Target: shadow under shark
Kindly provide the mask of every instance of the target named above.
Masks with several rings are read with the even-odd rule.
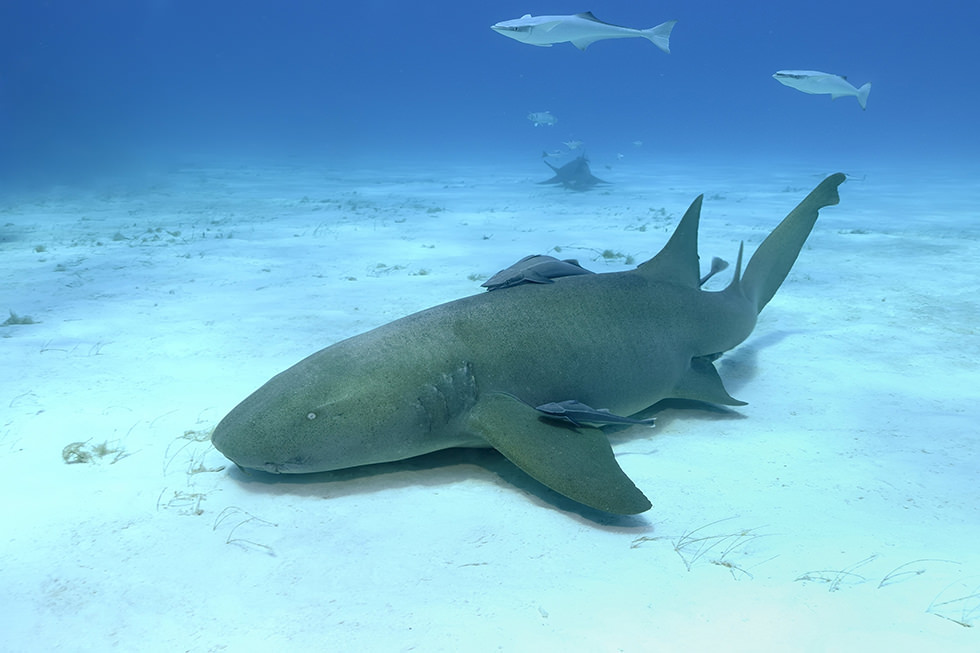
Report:
[[[240,467],[282,474],[312,473],[400,460],[451,447],[493,447],[539,482],[581,504],[615,514],[637,514],[651,508],[651,503],[621,469],[602,429],[584,425],[602,421],[601,416],[633,415],[668,397],[728,405],[743,405],[727,393],[712,362],[750,336],[759,313],[784,281],[823,207],[839,203],[837,188],[846,178],[840,172],[825,179],[767,236],[742,271],[741,247],[731,283],[716,293],[700,289],[697,235],[702,196],[694,200],[662,251],[630,272],[561,275],[545,283],[524,283],[435,306],[327,347],[272,378],[224,417],[211,435],[214,446]],[[569,422],[555,419],[555,404],[587,417]]]

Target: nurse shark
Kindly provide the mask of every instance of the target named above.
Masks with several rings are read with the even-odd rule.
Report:
[[[702,198],[696,198],[660,253],[628,272],[566,274],[560,269],[544,283],[520,283],[437,305],[329,346],[272,378],[224,417],[211,434],[214,446],[240,467],[282,474],[311,473],[400,460],[452,447],[493,447],[543,485],[586,506],[618,515],[648,511],[652,504],[618,465],[602,425],[648,423],[631,417],[665,398],[684,398],[725,405],[743,405],[726,391],[713,362],[749,337],[759,314],[788,275],[822,208],[839,203],[837,189],[846,177],[841,172],[827,177],[765,238],[742,271],[741,246],[732,279],[723,291],[702,290],[696,241]]]

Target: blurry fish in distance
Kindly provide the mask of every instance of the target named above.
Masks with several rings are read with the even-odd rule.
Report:
[[[499,22],[491,26],[494,31],[521,42],[543,47],[549,47],[555,43],[570,42],[583,51],[591,44],[599,40],[642,37],[649,40],[665,53],[669,53],[669,37],[677,20],[668,21],[648,29],[637,29],[619,26],[598,20],[590,11],[573,15],[532,16],[528,13],[518,19]]]
[[[846,96],[855,96],[862,110],[866,109],[867,99],[871,89],[870,81],[859,88],[857,88],[847,81],[846,77],[818,71],[802,70],[782,70],[773,74],[773,78],[787,86],[809,94],[830,94],[833,99]]]

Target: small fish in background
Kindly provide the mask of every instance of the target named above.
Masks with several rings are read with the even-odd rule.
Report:
[[[636,140],[632,142],[632,145],[637,148],[642,147],[643,143],[644,142],[640,140]]]
[[[610,39],[639,37],[648,39],[664,52],[669,54],[669,37],[677,20],[668,21],[648,29],[637,29],[619,26],[598,20],[590,11],[573,15],[532,16],[528,13],[518,19],[499,22],[491,26],[493,30],[505,36],[521,42],[543,47],[549,47],[556,43],[570,42],[582,51],[595,41]]]
[[[847,81],[846,77],[818,71],[802,70],[782,70],[773,74],[773,78],[787,86],[809,94],[830,94],[833,99],[846,96],[855,96],[862,110],[866,110],[867,99],[871,89],[870,81],[859,88],[857,88]]]
[[[564,151],[558,149],[550,151],[542,151],[542,158],[555,158],[560,157],[564,155]]]
[[[545,126],[554,126],[557,122],[557,118],[548,111],[542,112],[532,112],[527,115],[527,119],[533,123],[534,127]]]
[[[571,140],[562,143],[570,150],[575,150],[581,148],[584,143],[579,140]]]

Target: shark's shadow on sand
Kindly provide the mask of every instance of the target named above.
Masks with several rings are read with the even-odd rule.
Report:
[[[581,155],[574,160],[558,168],[545,160],[545,164],[555,172],[554,176],[549,179],[537,183],[540,184],[559,184],[567,189],[579,191],[589,190],[598,185],[609,183],[594,176],[591,172],[586,155]]]

